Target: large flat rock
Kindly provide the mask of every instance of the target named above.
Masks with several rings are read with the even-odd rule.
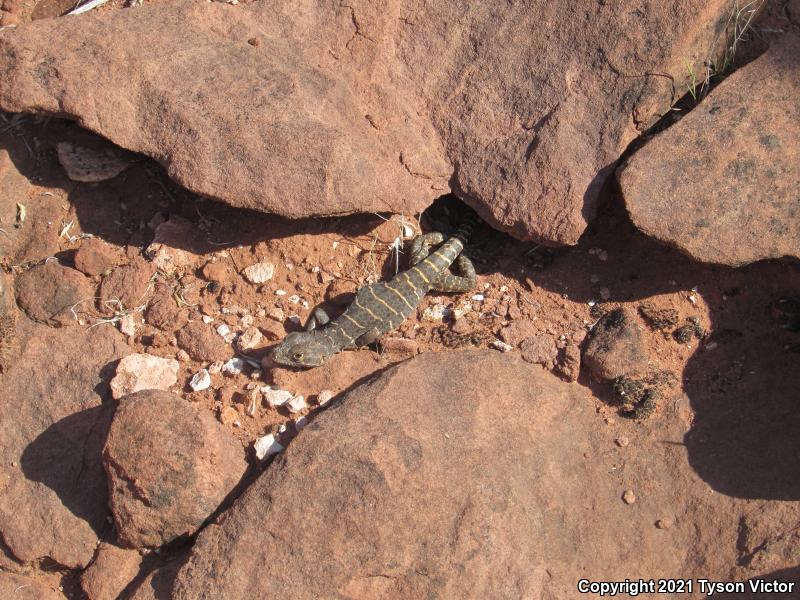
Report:
[[[288,597],[409,598],[571,598],[578,579],[623,580],[627,577],[712,576],[728,572],[736,559],[737,520],[730,517],[731,501],[721,497],[710,498],[707,489],[688,469],[680,424],[676,418],[660,423],[656,434],[639,449],[622,450],[595,411],[594,400],[584,387],[563,382],[515,354],[471,350],[444,354],[426,354],[403,363],[356,390],[311,423],[221,519],[201,532],[187,565],[179,573],[172,593],[175,599]],[[665,530],[654,524],[689,510],[696,516]],[[621,497],[630,488],[639,500],[627,505]]]
[[[201,0],[184,0],[136,8],[39,21],[0,33],[0,107],[9,111],[36,111],[70,117],[126,148],[157,159],[177,181],[196,192],[243,207],[295,217],[377,211],[415,213],[451,187],[492,223],[520,238],[555,244],[575,243],[594,213],[600,189],[626,145],[669,106],[689,63],[701,65],[721,39],[733,3],[729,1],[644,0],[634,9],[594,0],[494,4],[411,0],[372,4],[360,1],[305,3],[289,0],[235,6]]]
[[[102,401],[108,397],[109,366],[128,351],[121,335],[110,327],[99,327],[87,331],[78,327],[55,329],[23,321],[17,333],[21,349],[12,366],[0,378],[0,500],[0,537],[16,559],[24,563],[47,559],[69,568],[83,567],[92,560],[101,530],[106,524],[108,491],[100,455],[114,408]]]
[[[764,259],[800,256],[800,38],[788,35],[761,57],[734,73],[713,90],[700,104],[676,124],[658,135],[634,154],[620,170],[618,176],[629,214],[637,227],[652,236],[673,245],[700,261],[737,266]]]

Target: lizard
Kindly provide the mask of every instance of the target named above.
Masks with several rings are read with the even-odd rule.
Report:
[[[332,321],[320,307],[314,311],[303,331],[289,333],[273,350],[271,355],[274,362],[282,366],[308,368],[320,366],[331,356],[343,350],[353,349],[374,343],[384,334],[396,328],[415,311],[423,296],[429,291],[460,293],[469,291],[476,286],[476,274],[473,264],[462,252],[478,222],[477,215],[469,211],[454,234],[447,238],[440,232],[425,233],[413,239],[410,249],[410,268],[397,274],[390,281],[381,281],[361,287],[357,292],[354,300],[340,316]],[[454,264],[459,275],[450,274],[449,267]],[[431,246],[439,246],[432,253]]]

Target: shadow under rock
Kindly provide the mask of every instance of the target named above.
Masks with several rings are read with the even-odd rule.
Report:
[[[33,155],[6,135],[0,135],[0,149],[6,149],[14,165],[21,173],[39,185],[64,189],[83,233],[91,234],[115,245],[146,247],[153,240],[153,230],[142,225],[177,215],[190,221],[192,228],[185,236],[170,240],[170,245],[182,250],[203,254],[297,234],[338,233],[344,237],[365,235],[381,221],[377,215],[357,215],[292,219],[248,209],[238,208],[195,194],[172,181],[158,162],[141,155],[124,171],[114,178],[98,183],[82,183],[69,180],[58,161],[55,146],[62,141],[72,141],[80,145],[80,141],[94,135],[69,120],[51,118],[40,124],[27,118],[19,128],[18,136],[37,140],[37,153]]]
[[[23,472],[28,479],[39,482],[53,490],[65,507],[77,517],[86,521],[99,536],[107,525],[106,518],[108,511],[108,492],[105,472],[102,463],[102,452],[114,412],[114,403],[104,404],[71,414],[50,426],[32,441],[23,451],[20,462]]]
[[[768,306],[760,306],[755,293],[755,306],[743,297],[744,311],[732,319],[725,313],[714,314],[715,331],[701,349],[691,358],[684,371],[684,387],[695,413],[694,425],[684,438],[691,466],[716,491],[735,497],[755,499],[800,500],[800,354],[795,346],[800,336],[782,327],[766,314]]]

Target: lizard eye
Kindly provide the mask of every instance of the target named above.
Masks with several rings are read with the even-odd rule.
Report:
[[[296,361],[299,361],[303,359],[303,353],[301,352],[296,352],[292,354],[292,359]]]

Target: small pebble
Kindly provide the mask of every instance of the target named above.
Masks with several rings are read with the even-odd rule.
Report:
[[[210,374],[216,374],[220,373],[223,367],[224,363],[221,361],[215,361],[209,365],[207,369]]]
[[[188,353],[184,350],[183,349],[179,349],[176,353],[176,357],[179,361],[184,362],[188,362],[192,359],[191,358]]]
[[[254,284],[260,284],[270,280],[273,277],[275,268],[273,264],[268,262],[260,262],[243,269],[242,273],[246,280]]]
[[[213,322],[213,318],[211,316],[207,315],[202,315],[201,319],[205,324],[209,324]]]
[[[288,301],[293,304],[299,304],[301,300],[301,298],[297,295],[292,295],[288,297]]]
[[[659,519],[656,523],[656,528],[664,530],[670,529],[673,525],[673,520],[669,518]]]
[[[499,340],[495,340],[491,342],[490,346],[495,349],[499,350],[502,352],[508,352],[512,351],[514,347],[511,345],[506,343]]]
[[[485,298],[483,294],[476,294],[471,297],[472,301],[483,302]]]
[[[252,326],[254,322],[254,318],[252,315],[246,314],[240,318],[240,325],[244,328],[248,328]]]
[[[284,296],[288,293],[285,290],[279,289],[275,291],[275,295],[280,296]]]
[[[266,386],[261,388],[264,399],[270,407],[274,408],[285,404],[293,398],[293,394],[285,390],[276,389]]]
[[[189,383],[189,384],[193,391],[198,392],[207,389],[211,386],[211,378],[208,369],[204,368],[194,374]]]
[[[623,494],[622,498],[623,500],[626,504],[630,505],[636,502],[637,498],[634,492],[630,490],[626,490]]]
[[[220,411],[219,415],[219,419],[224,425],[233,424],[238,421],[239,414],[237,410],[231,406],[224,406]]]
[[[222,371],[230,375],[236,375],[240,374],[243,370],[246,364],[244,360],[238,357],[234,357],[227,361],[222,367]]]
[[[450,312],[448,308],[443,304],[438,303],[426,308],[423,312],[422,316],[423,320],[436,321],[442,321]]]
[[[323,406],[327,404],[334,396],[333,390],[322,390],[317,396],[317,405]]]
[[[620,437],[615,440],[615,442],[619,447],[623,448],[628,446],[629,445],[629,441],[627,437]]]
[[[224,338],[225,337],[231,333],[231,331],[228,325],[223,323],[216,328],[216,332],[222,337]]]
[[[127,336],[131,337],[135,335],[136,329],[136,323],[133,314],[126,314],[120,319],[119,324],[119,328],[120,332]]]
[[[259,460],[261,460],[269,456],[279,453],[284,450],[284,446],[279,443],[274,434],[268,434],[254,441],[254,448],[256,456]]]
[[[298,395],[291,398],[286,404],[287,409],[292,413],[298,413],[308,408],[308,405],[305,399],[302,395]]]

